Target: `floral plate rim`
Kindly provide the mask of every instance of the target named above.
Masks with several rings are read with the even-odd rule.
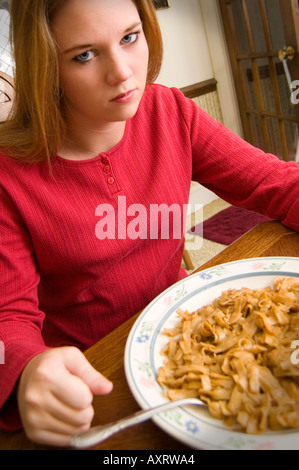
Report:
[[[171,286],[152,300],[136,320],[127,339],[124,361],[126,378],[131,392],[141,408],[145,409],[167,401],[163,396],[162,389],[156,382],[157,364],[157,345],[161,339],[161,331],[166,322],[173,320],[176,309],[189,300],[193,301],[196,295],[204,293],[225,283],[239,281],[245,278],[255,278],[269,280],[279,276],[294,276],[299,277],[299,259],[295,257],[264,257],[239,260],[221,264],[193,274]],[[195,449],[251,449],[255,450],[264,449],[290,449],[299,448],[299,433],[295,431],[286,431],[282,433],[267,433],[263,435],[248,435],[230,430],[219,421],[206,416],[195,407],[179,407],[153,418],[154,422],[163,430],[174,438]],[[220,441],[216,442],[218,437]]]

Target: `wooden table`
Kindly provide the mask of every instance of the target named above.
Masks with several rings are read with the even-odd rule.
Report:
[[[126,381],[124,370],[124,349],[129,332],[137,317],[137,314],[86,351],[86,356],[96,369],[100,371],[114,383],[114,390],[109,396],[101,397],[95,397],[94,402],[95,414],[94,425],[110,422],[137,411],[139,407],[132,395]],[[285,227],[279,222],[265,222],[254,228],[207,263],[199,268],[199,271],[216,265],[241,259],[261,257],[280,256],[299,257],[299,234]],[[114,450],[186,450],[186,447],[159,429],[151,420],[140,425],[127,430],[111,438],[97,447],[97,449]],[[0,450],[16,450],[20,449],[37,450],[43,448],[29,441],[23,432],[11,433],[0,431]]]

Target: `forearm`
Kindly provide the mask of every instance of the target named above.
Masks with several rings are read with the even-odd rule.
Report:
[[[16,386],[23,370],[27,363],[34,357],[40,353],[49,349],[43,342],[39,329],[33,325],[27,325],[17,321],[3,322],[0,323],[0,339],[2,342],[4,354],[2,363],[0,365],[0,427],[7,430],[15,430],[22,427],[17,405],[16,394]]]

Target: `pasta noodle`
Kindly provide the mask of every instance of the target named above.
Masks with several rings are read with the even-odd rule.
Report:
[[[299,428],[299,366],[292,364],[291,358],[292,352],[291,346],[292,342],[299,339],[299,282],[294,278],[285,278],[276,277],[273,286],[260,289],[243,288],[238,290],[231,289],[226,291],[210,305],[205,306],[192,313],[178,309],[180,319],[176,327],[165,331],[170,340],[162,353],[166,358],[158,373],[157,381],[164,389],[165,395],[171,400],[188,397],[197,397],[207,403],[210,413],[216,418],[220,419],[227,425],[251,434],[290,428]]]

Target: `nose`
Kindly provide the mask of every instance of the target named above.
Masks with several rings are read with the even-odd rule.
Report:
[[[107,73],[106,75],[107,81],[110,85],[114,85],[119,83],[124,82],[129,79],[132,75],[132,70],[127,57],[126,52],[122,51],[123,50],[119,50],[109,54],[108,60]]]

